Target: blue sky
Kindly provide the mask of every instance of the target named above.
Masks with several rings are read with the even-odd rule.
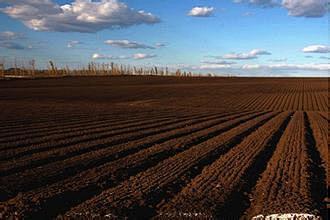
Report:
[[[68,65],[74,67],[85,65],[89,62],[111,62],[144,66],[167,66],[173,69],[179,68],[195,72],[210,72],[218,74],[252,75],[259,76],[295,75],[300,76],[328,76],[329,68],[329,14],[326,7],[330,0],[189,0],[165,0],[161,1],[139,0],[102,0],[98,1],[84,0],[20,0],[0,0],[0,57],[8,66],[15,60],[26,63],[31,59],[35,59],[39,67],[44,68],[48,60],[54,60],[58,66]],[[69,13],[65,14],[63,5],[67,5]]]

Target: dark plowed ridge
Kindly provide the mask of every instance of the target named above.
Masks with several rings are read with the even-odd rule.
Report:
[[[219,157],[237,144],[246,136],[275,115],[274,113],[269,113],[247,122],[246,122],[232,129],[193,147],[188,150],[178,154],[145,171],[113,188],[107,190],[103,192],[98,196],[81,204],[70,211],[66,215],[73,215],[84,210],[88,210],[91,212],[98,212],[104,215],[111,212],[115,215],[131,217],[137,216],[141,217],[146,216],[150,217],[156,214],[154,211],[155,206],[164,199],[171,197],[171,193],[176,193],[192,178],[199,174],[204,166],[209,165]],[[127,188],[131,188],[130,193],[127,192]],[[128,206],[128,204],[134,204],[134,206]]]
[[[164,218],[247,218],[260,214],[264,215],[281,212],[305,212],[326,217],[326,210],[328,154],[328,79],[288,78],[187,78],[163,77],[75,77],[73,78],[33,80],[16,80],[0,81],[0,216],[33,219],[51,219],[58,216],[77,217],[93,217]]]
[[[170,217],[179,217],[186,213],[203,213],[204,217],[220,218],[224,216],[230,217],[235,219],[240,217],[243,213],[248,203],[247,194],[255,184],[259,175],[265,168],[267,161],[272,154],[279,139],[290,119],[290,113],[282,113],[271,120],[264,125],[260,127],[254,132],[246,138],[237,146],[221,157],[210,166],[205,168],[201,174],[197,177],[186,187],[171,201],[160,208],[159,216]],[[233,171],[228,174],[228,169]]]
[[[320,155],[316,148],[314,139],[306,113],[300,112],[296,112],[293,117],[281,138],[275,151],[266,169],[259,180],[252,195],[253,200],[250,207],[245,214],[250,217],[261,214],[284,213],[290,213],[294,210],[299,213],[308,213],[322,216],[324,204],[322,200],[325,198],[325,191],[326,187],[325,180],[325,173],[322,169]]]
[[[326,219],[327,213],[325,199],[327,196],[327,182],[326,169],[323,165],[326,159],[323,154],[322,158],[319,150],[318,151],[316,140],[312,129],[310,120],[305,112],[304,114],[305,134],[305,140],[307,144],[307,151],[310,158],[309,169],[310,177],[310,185],[314,208],[319,211],[323,218]],[[325,151],[320,152],[323,153]]]
[[[77,122],[73,123],[68,126],[64,126],[52,127],[52,129],[37,130],[31,131],[31,129],[28,131],[32,134],[22,133],[24,134],[18,133],[10,134],[5,138],[0,138],[0,143],[6,143],[0,148],[3,150],[13,149],[28,145],[42,143],[48,140],[59,140],[67,138],[71,138],[90,133],[96,130],[105,130],[110,127],[112,131],[113,130],[121,128],[128,128],[132,126],[141,125],[150,123],[156,120],[169,119],[172,117],[169,115],[160,115],[159,117],[155,116],[152,121],[147,117],[137,118],[129,120],[119,119],[112,119],[102,118],[102,120],[95,120],[84,122]],[[19,138],[16,137],[19,136]]]
[[[163,143],[169,140],[175,140],[183,136],[184,137],[194,132],[202,131],[208,128],[213,127],[219,123],[224,122],[244,114],[236,114],[231,116],[219,115],[215,117],[209,117],[204,119],[194,120],[193,121],[189,120],[186,121],[186,126],[182,128],[172,130],[146,138],[140,139],[122,144],[116,145],[109,148],[102,149],[94,152],[91,152],[54,163],[51,163],[42,167],[38,167],[35,169],[30,169],[24,172],[20,172],[10,176],[3,178],[3,182],[11,182],[16,184],[9,187],[11,192],[25,191],[42,185],[47,179],[49,184],[50,183],[75,174],[85,169],[88,169],[99,166],[103,164],[123,157],[149,147]],[[20,182],[17,178],[24,176],[24,181]],[[207,138],[207,136],[203,136],[199,139]],[[229,122],[234,124],[234,120]],[[217,130],[218,133],[222,130]],[[173,144],[177,144],[174,141]]]
[[[202,130],[191,135],[182,137],[182,140],[174,139],[163,143],[154,147],[149,150],[147,149],[122,159],[88,170],[70,178],[47,187],[38,189],[34,192],[24,194],[23,199],[24,197],[23,204],[26,200],[29,206],[34,205],[29,202],[33,199],[35,202],[47,200],[44,204],[45,208],[40,210],[49,215],[55,211],[54,209],[48,209],[45,207],[52,207],[47,204],[56,204],[57,209],[66,209],[71,206],[63,206],[63,204],[74,203],[96,194],[101,191],[103,187],[109,187],[124,179],[165,159],[193,146],[203,142],[235,126],[236,125],[259,115],[259,114],[250,115],[239,117],[232,116],[233,120],[223,120],[223,122],[211,128]],[[63,190],[62,192],[58,192],[59,184]],[[181,142],[183,146],[179,146]],[[48,193],[44,194],[46,190]]]

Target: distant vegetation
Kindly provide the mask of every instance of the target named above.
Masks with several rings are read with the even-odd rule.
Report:
[[[35,64],[35,60],[30,60],[27,66],[18,66],[15,61],[14,66],[10,68],[6,68],[4,62],[0,62],[0,78],[6,77],[7,78],[29,78],[52,77],[79,76],[109,76],[132,75],[137,75],[144,76],[142,75],[157,76],[173,76],[182,77],[205,76],[213,76],[213,74],[197,74],[190,72],[183,71],[179,69],[175,71],[170,71],[167,67],[163,68],[157,67],[138,67],[134,66],[111,63],[97,63],[91,62],[85,67],[77,69],[73,69],[67,66],[59,69],[53,61],[49,61],[46,69],[37,69]]]

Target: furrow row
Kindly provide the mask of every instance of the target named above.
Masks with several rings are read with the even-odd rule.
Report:
[[[99,195],[71,209],[66,215],[73,216],[78,212],[83,212],[98,213],[102,215],[106,215],[110,214],[122,217],[144,216],[148,217],[155,216],[154,209],[162,199],[170,198],[172,194],[177,192],[177,190],[182,188],[193,178],[201,172],[202,168],[216,160],[220,155],[224,154],[257,128],[276,115],[275,113],[268,113],[239,125],[228,131],[221,134],[178,154],[135,176],[115,187],[104,191]]]

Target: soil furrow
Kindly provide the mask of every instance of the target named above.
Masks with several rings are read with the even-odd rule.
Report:
[[[89,211],[106,215],[110,213],[121,217],[146,216],[150,217],[156,214],[154,208],[161,200],[170,198],[194,177],[200,173],[203,167],[210,164],[223,154],[240,142],[244,137],[263,124],[275,115],[274,113],[269,113],[246,122],[232,129],[193,147],[172,157],[126,181],[116,187],[106,190],[99,195],[91,199],[72,209],[67,215],[75,215],[75,213]],[[104,200],[105,196],[108,199]],[[129,190],[127,193],[127,186]]]
[[[206,121],[188,121],[185,127],[176,129],[136,141],[132,141],[121,145],[115,146],[94,152],[85,154],[70,158],[66,160],[60,161],[32,169],[29,169],[24,172],[17,173],[6,177],[3,177],[0,182],[8,186],[6,190],[11,192],[10,195],[20,191],[26,191],[41,186],[46,182],[49,184],[60,180],[71,175],[75,175],[77,172],[99,166],[103,164],[126,156],[149,147],[160,144],[169,140],[175,140],[183,136],[190,135],[194,132],[200,131],[211,127],[223,122],[249,113],[242,113],[232,116],[218,115],[219,119],[211,117]],[[24,181],[20,182],[18,179],[22,178],[24,176]],[[13,185],[9,183],[16,183]]]
[[[218,219],[225,216],[229,218],[238,219],[243,213],[248,203],[248,194],[256,182],[260,174],[265,168],[268,160],[271,156],[279,139],[290,119],[290,113],[282,113],[259,128],[226,154],[221,157],[208,167],[204,168],[203,172],[198,176],[168,203],[159,206],[158,217],[178,218],[188,214]]]
[[[66,139],[56,147],[52,147],[50,150],[29,154],[25,157],[17,158],[16,156],[7,161],[0,164],[1,173],[0,176],[5,176],[15,172],[19,172],[49,163],[61,160],[93,151],[105,148],[111,147],[115,145],[143,138],[178,128],[186,126],[186,120],[193,119],[204,118],[197,115],[197,117],[166,120],[163,122],[156,122],[145,127],[139,128],[135,127],[127,129],[132,132],[131,133],[124,131],[115,131],[111,133],[101,134],[103,135],[96,134],[96,136],[90,135],[92,137],[82,138],[78,137],[78,140]],[[54,146],[49,144],[48,144],[48,146]]]
[[[133,175],[156,164],[170,156],[177,151],[179,152],[188,148],[189,149],[192,147],[199,148],[198,143],[203,144],[209,139],[201,139],[201,135],[206,135],[202,133],[196,136],[181,149],[180,144],[173,146],[173,142],[161,144],[157,154],[157,149],[152,148],[139,152],[135,155],[132,155],[130,160],[120,160],[109,163],[102,166],[91,169],[63,181],[56,183],[45,188],[41,188],[30,192],[24,193],[6,202],[7,205],[11,201],[21,200],[20,206],[16,206],[14,210],[21,210],[23,215],[42,216],[55,216],[72,206],[76,205],[80,202],[100,193],[105,188],[111,187],[117,182],[127,178],[131,175]],[[228,123],[221,124],[213,130],[213,135],[216,135],[227,130],[236,125],[228,121]],[[238,118],[236,123],[243,123],[247,120],[251,119],[252,116],[243,116],[245,117]],[[150,156],[155,158],[150,163],[146,160]],[[171,153],[167,155],[158,154],[162,151]],[[40,205],[40,201],[46,201],[45,203]],[[254,118],[260,114],[254,114]],[[47,207],[53,207],[53,209],[47,209]],[[31,203],[32,199],[36,203]],[[59,186],[62,190],[58,191]],[[216,137],[210,136],[211,139]],[[58,207],[58,211],[54,207]],[[32,209],[34,212],[30,213]],[[181,141],[187,140],[186,138]],[[172,148],[174,152],[172,153]]]

